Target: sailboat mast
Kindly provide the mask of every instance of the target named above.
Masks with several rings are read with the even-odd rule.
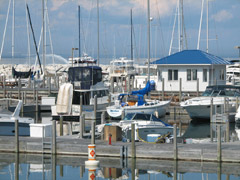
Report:
[[[209,2],[210,1],[206,0],[207,11],[206,14],[207,12],[206,19],[207,17],[206,21],[207,25],[206,26],[207,30],[207,34],[206,37],[207,35],[207,40],[206,51],[208,54],[209,46],[209,16],[208,18],[209,14],[209,10],[208,5],[209,7]]]
[[[150,0],[148,0],[147,3],[147,13],[148,27],[148,81],[150,81]]]
[[[79,57],[81,57],[81,35],[80,22],[80,6],[78,6],[78,19],[79,33]]]
[[[45,11],[45,6],[44,2],[45,4],[44,0],[42,0],[42,26],[43,30],[42,39],[42,52],[43,66],[43,73],[45,70],[45,62],[46,64],[45,55],[45,13],[44,15]]]
[[[97,0],[97,47],[98,45],[97,50],[97,64],[99,67],[99,52],[100,54],[99,49],[99,0]]]
[[[12,16],[13,14],[12,21],[12,58],[14,58],[14,53],[15,39],[15,0],[13,0],[12,9],[13,7]]]
[[[132,8],[130,12],[131,22],[131,60],[133,60],[133,34],[132,36],[133,32],[133,28],[132,15]]]

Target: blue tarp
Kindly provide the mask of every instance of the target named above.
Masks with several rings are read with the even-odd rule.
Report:
[[[145,87],[146,88],[140,89],[142,90],[132,91],[131,95],[138,95],[136,94],[144,95],[151,91],[151,85],[149,81],[148,81]]]

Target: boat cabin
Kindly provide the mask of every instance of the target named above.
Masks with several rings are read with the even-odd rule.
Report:
[[[72,83],[74,87],[74,89],[90,89],[91,86],[97,84],[97,83],[102,81],[102,71],[101,67],[97,66],[79,66],[77,67],[70,67],[68,71],[68,81]]]

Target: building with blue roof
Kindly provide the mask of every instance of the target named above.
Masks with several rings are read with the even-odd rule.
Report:
[[[181,90],[186,92],[187,91],[204,91],[207,85],[212,85],[220,84],[222,85],[226,84],[226,65],[232,64],[230,62],[219,57],[205,52],[200,50],[184,50],[182,51],[163,58],[155,61],[151,63],[157,65],[158,77],[157,87],[156,87],[159,91],[164,89],[164,91],[177,91]]]

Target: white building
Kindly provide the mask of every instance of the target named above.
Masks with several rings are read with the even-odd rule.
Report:
[[[152,62],[152,64],[157,64],[157,76],[158,76],[156,84],[156,90],[160,91],[164,90],[165,91],[170,91],[174,92],[182,90],[184,92],[204,91],[207,85],[215,85],[217,84],[222,85],[226,84],[226,65],[230,64],[230,62],[221,58],[199,50],[185,50]]]

